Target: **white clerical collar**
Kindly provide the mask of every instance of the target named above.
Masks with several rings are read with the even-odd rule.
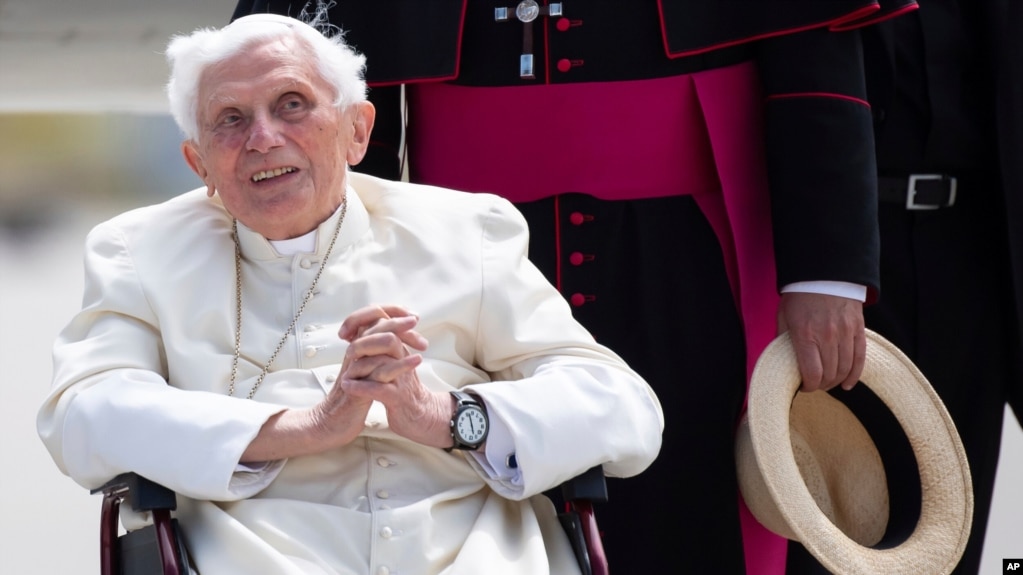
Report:
[[[315,253],[316,249],[317,228],[306,234],[298,237],[284,240],[269,240],[271,244],[277,253],[283,256],[288,256],[300,253]]]
[[[350,185],[347,190],[347,215],[337,240],[338,247],[342,249],[353,243],[369,229],[369,216],[365,207]],[[289,258],[294,256],[279,252],[272,242],[238,221],[238,233],[243,257],[250,261],[271,261],[280,258]],[[331,217],[319,225],[317,229],[310,233],[312,240],[312,247],[295,249],[298,253],[324,254],[333,236],[341,211],[340,207]]]

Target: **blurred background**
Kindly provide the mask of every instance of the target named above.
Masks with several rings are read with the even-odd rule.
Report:
[[[82,244],[89,227],[125,209],[158,201],[201,184],[180,158],[180,134],[167,112],[163,88],[167,73],[163,51],[171,35],[228,22],[236,0],[0,0],[0,438],[5,451],[0,476],[0,573],[14,575],[90,575],[99,574],[98,527],[100,500],[59,472],[35,432],[35,413],[47,393],[51,372],[50,346],[60,329],[80,307],[82,287]]]
[[[91,226],[123,210],[164,199],[201,184],[181,160],[179,132],[168,115],[162,90],[167,71],[162,52],[170,35],[227,23],[236,1],[230,0],[0,0],[0,435],[6,449],[0,481],[0,573],[16,575],[97,574],[99,499],[58,472],[35,432],[35,413],[47,392],[51,375],[50,348],[56,335],[80,306],[82,285],[81,253],[84,237]],[[982,573],[1002,574],[1001,558],[1023,556],[1023,435],[1009,414]]]

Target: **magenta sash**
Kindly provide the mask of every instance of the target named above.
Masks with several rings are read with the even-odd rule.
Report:
[[[583,192],[601,199],[616,200],[715,192],[719,185],[691,75],[650,80],[501,87],[470,87],[441,83],[411,85],[409,148],[415,151],[412,180],[464,190],[494,192],[514,202],[528,202],[567,192]]]
[[[695,197],[721,241],[733,289],[743,319],[747,352],[747,381],[758,357],[777,334],[777,311],[779,297],[777,293],[766,168],[763,145],[763,97],[753,65],[746,64],[694,74],[694,81],[707,125],[722,191],[721,195],[699,195]],[[787,541],[761,525],[740,500],[747,575],[776,575],[785,573]]]

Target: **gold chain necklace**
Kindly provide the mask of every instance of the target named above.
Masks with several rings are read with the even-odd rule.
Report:
[[[246,398],[252,399],[268,373],[270,369],[314,294],[315,289],[329,259],[337,239],[347,211],[347,200],[342,203],[340,216],[333,235],[313,281],[289,326],[284,333],[271,356],[262,368],[255,384]],[[233,237],[235,245],[236,307],[236,325],[234,355],[228,392],[229,396],[234,396],[240,351],[242,324],[242,286],[241,263],[241,249],[237,226],[237,218],[232,223]]]

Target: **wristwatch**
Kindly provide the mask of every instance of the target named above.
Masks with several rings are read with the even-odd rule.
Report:
[[[483,444],[486,439],[489,429],[489,419],[485,408],[478,399],[467,393],[459,391],[452,391],[451,395],[456,399],[456,406],[450,424],[450,431],[454,443],[452,447],[445,449],[449,452],[454,449],[465,450],[476,450]]]

